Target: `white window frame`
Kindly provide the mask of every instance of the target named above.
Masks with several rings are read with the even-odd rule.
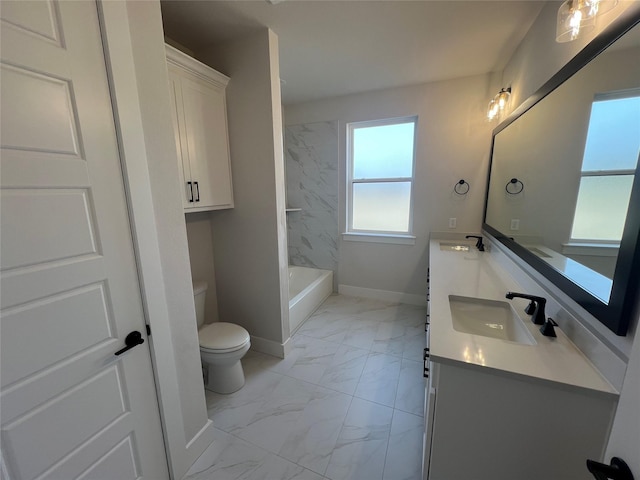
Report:
[[[607,240],[583,238],[575,238],[571,235],[569,241],[563,245],[563,253],[569,253],[584,254],[589,251],[593,253],[594,249],[603,249],[598,253],[601,255],[606,255],[605,250],[611,251],[610,255],[616,255],[618,250],[611,250],[620,246],[620,240]],[[621,175],[626,176],[635,176],[636,169],[600,170],[581,170],[580,175],[580,186],[583,177],[615,176]],[[640,89],[635,88],[618,92],[612,92],[601,94],[596,94],[592,103],[603,101],[622,99],[640,96]],[[574,211],[574,217],[572,221],[572,231],[576,213]],[[579,193],[579,189],[576,195],[576,203]]]
[[[403,244],[415,245],[415,238],[413,231],[414,190],[415,180],[418,115],[411,116],[347,123],[347,137],[346,142],[347,146],[346,165],[347,176],[346,189],[346,228],[342,238],[347,241],[356,241]],[[412,160],[411,177],[382,178],[370,179],[357,179],[353,178],[354,166],[354,149],[353,134],[356,129],[400,124],[413,123],[414,127]],[[408,231],[407,232],[359,230],[353,228],[353,190],[354,184],[363,183],[393,183],[396,182],[410,182]]]

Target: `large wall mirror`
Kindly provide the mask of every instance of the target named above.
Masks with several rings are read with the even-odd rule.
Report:
[[[633,311],[640,272],[640,23],[637,19],[617,21],[592,43],[509,118],[494,130],[485,217],[483,228],[565,292],[616,334],[625,336]]]

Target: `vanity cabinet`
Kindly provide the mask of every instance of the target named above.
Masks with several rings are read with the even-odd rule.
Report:
[[[430,480],[473,479],[478,480],[489,479],[494,480],[589,479],[585,466],[586,458],[602,458],[616,403],[613,397],[566,386],[493,371],[482,367],[441,363],[431,360],[426,392],[423,477]]]
[[[175,138],[179,161],[180,178],[183,194],[183,206],[186,213],[229,208],[233,207],[231,172],[226,109],[225,91],[229,78],[170,46],[166,45],[166,50],[170,88],[171,104]]]
[[[587,353],[578,349],[565,330],[566,324],[556,327],[557,337],[544,337],[525,312],[528,300],[515,298],[508,304],[515,317],[507,329],[520,324],[532,336],[525,341],[517,338],[502,339],[478,327],[505,330],[498,318],[488,320],[482,312],[484,302],[504,302],[507,291],[525,291],[504,268],[508,259],[495,247],[485,251],[450,249],[451,243],[433,237],[430,244],[427,342],[429,350],[425,352],[425,372],[429,374],[425,384],[423,478],[431,480],[471,479],[476,480],[586,480],[591,477],[585,466],[588,458],[603,462],[606,444],[618,401],[618,391],[590,360],[587,354],[602,355],[604,351],[589,344]],[[454,310],[455,298],[477,299],[472,309]],[[570,313],[555,306],[554,317],[566,319]],[[454,311],[458,317],[466,315],[467,324],[455,323]],[[610,357],[605,364],[609,369],[615,360]],[[556,301],[549,296],[547,308]]]

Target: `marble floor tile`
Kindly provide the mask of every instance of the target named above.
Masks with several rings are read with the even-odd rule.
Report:
[[[377,480],[382,479],[393,409],[361,399],[354,398],[349,409],[324,476],[333,480]]]
[[[324,474],[346,415],[352,400],[351,396],[323,388],[318,386],[296,424],[291,429],[288,436],[279,452],[279,455],[319,474]]]
[[[417,362],[404,357],[402,361],[397,390],[395,399],[394,408],[419,416],[423,416],[425,386],[423,374],[423,370],[424,366],[423,362]]]
[[[297,333],[303,335],[336,343],[342,343],[344,337],[350,328],[349,323],[345,320],[345,316],[335,316],[335,318],[328,318],[324,315],[320,315],[318,316],[313,316],[306,321],[300,328]]]
[[[378,328],[372,345],[371,350],[375,352],[383,353],[402,357],[403,352],[405,347],[407,327],[395,322],[381,322]]]
[[[311,399],[315,386],[309,383],[289,377],[283,376],[273,391],[269,394],[264,396],[257,412],[240,426],[225,430],[273,453],[277,453],[281,449],[291,430],[295,426],[305,407]]]
[[[331,362],[339,347],[339,344],[309,337],[306,341],[304,349],[296,351],[296,356],[286,369],[282,363],[283,368],[278,371],[288,376],[316,384],[321,379]]]
[[[283,359],[261,353],[253,350],[249,350],[241,361],[245,376],[246,382],[250,382],[255,376],[258,376],[269,369],[273,367],[283,360]]]
[[[247,380],[244,387],[236,392],[226,395],[219,394],[206,390],[205,395],[209,418],[213,420],[215,426],[227,432],[231,432],[244,427],[260,412],[265,396],[269,396],[278,386],[285,376],[274,372],[264,371],[258,376]]]
[[[367,312],[370,312],[387,308],[389,303],[378,300],[340,295],[331,295],[320,307],[316,313],[333,312],[342,314],[355,315]]]
[[[209,417],[214,421],[215,441],[193,466],[185,480],[344,480],[404,480],[418,479],[421,466],[423,393],[422,358],[424,343],[424,310],[418,307],[333,294],[293,337],[291,353],[284,360],[250,350],[243,359],[246,382],[242,389],[228,396],[205,391]]]
[[[354,395],[360,398],[392,407],[394,405],[402,358],[374,352],[369,355],[362,374],[355,391]]]
[[[357,316],[362,318],[379,322],[386,322],[393,323],[400,315],[399,308],[399,304],[387,302],[378,302],[378,304],[367,310],[358,313]]]
[[[340,345],[332,361],[319,381],[318,384],[331,389],[351,395],[354,393],[361,376],[365,364],[369,354],[368,350],[358,348],[346,345]]]
[[[261,466],[269,455],[267,451],[252,444],[216,429],[214,441],[211,445],[191,468],[184,480],[237,480],[245,478]]]
[[[375,340],[385,341],[392,340],[404,337],[406,334],[407,327],[406,326],[396,322],[382,322],[378,327],[376,333]]]
[[[407,326],[416,326],[414,327],[422,326],[423,328],[426,319],[427,307],[425,306],[418,306],[414,305],[400,304],[398,307],[398,315],[394,322]]]
[[[386,457],[383,478],[385,480],[422,480],[421,467],[421,463],[423,452],[422,446],[424,427],[424,421],[422,417],[403,412],[396,409],[394,410],[389,442]]]
[[[409,337],[405,337],[404,347],[402,356],[411,360],[418,361],[422,361],[423,357],[426,337],[423,329],[422,332]]]
[[[379,322],[367,320],[359,320],[353,324],[344,337],[342,342],[343,344],[368,350],[370,350],[372,346],[379,326]]]
[[[243,480],[322,480],[324,477],[276,455],[270,454],[257,468],[241,478]]]
[[[310,344],[316,340],[311,337],[297,333],[292,337],[291,342],[292,346],[290,351],[285,358],[280,360],[268,368],[272,371],[279,373],[286,373],[297,360],[305,351]]]

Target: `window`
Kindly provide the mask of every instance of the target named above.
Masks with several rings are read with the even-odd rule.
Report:
[[[636,91],[597,95],[592,106],[581,172],[581,177],[571,237],[572,242],[619,243],[622,237],[629,201],[640,149],[640,92]]]
[[[412,231],[412,197],[415,151],[415,130],[417,117],[401,118],[348,124],[348,144],[347,167],[348,189],[347,233],[386,236],[410,236]]]

